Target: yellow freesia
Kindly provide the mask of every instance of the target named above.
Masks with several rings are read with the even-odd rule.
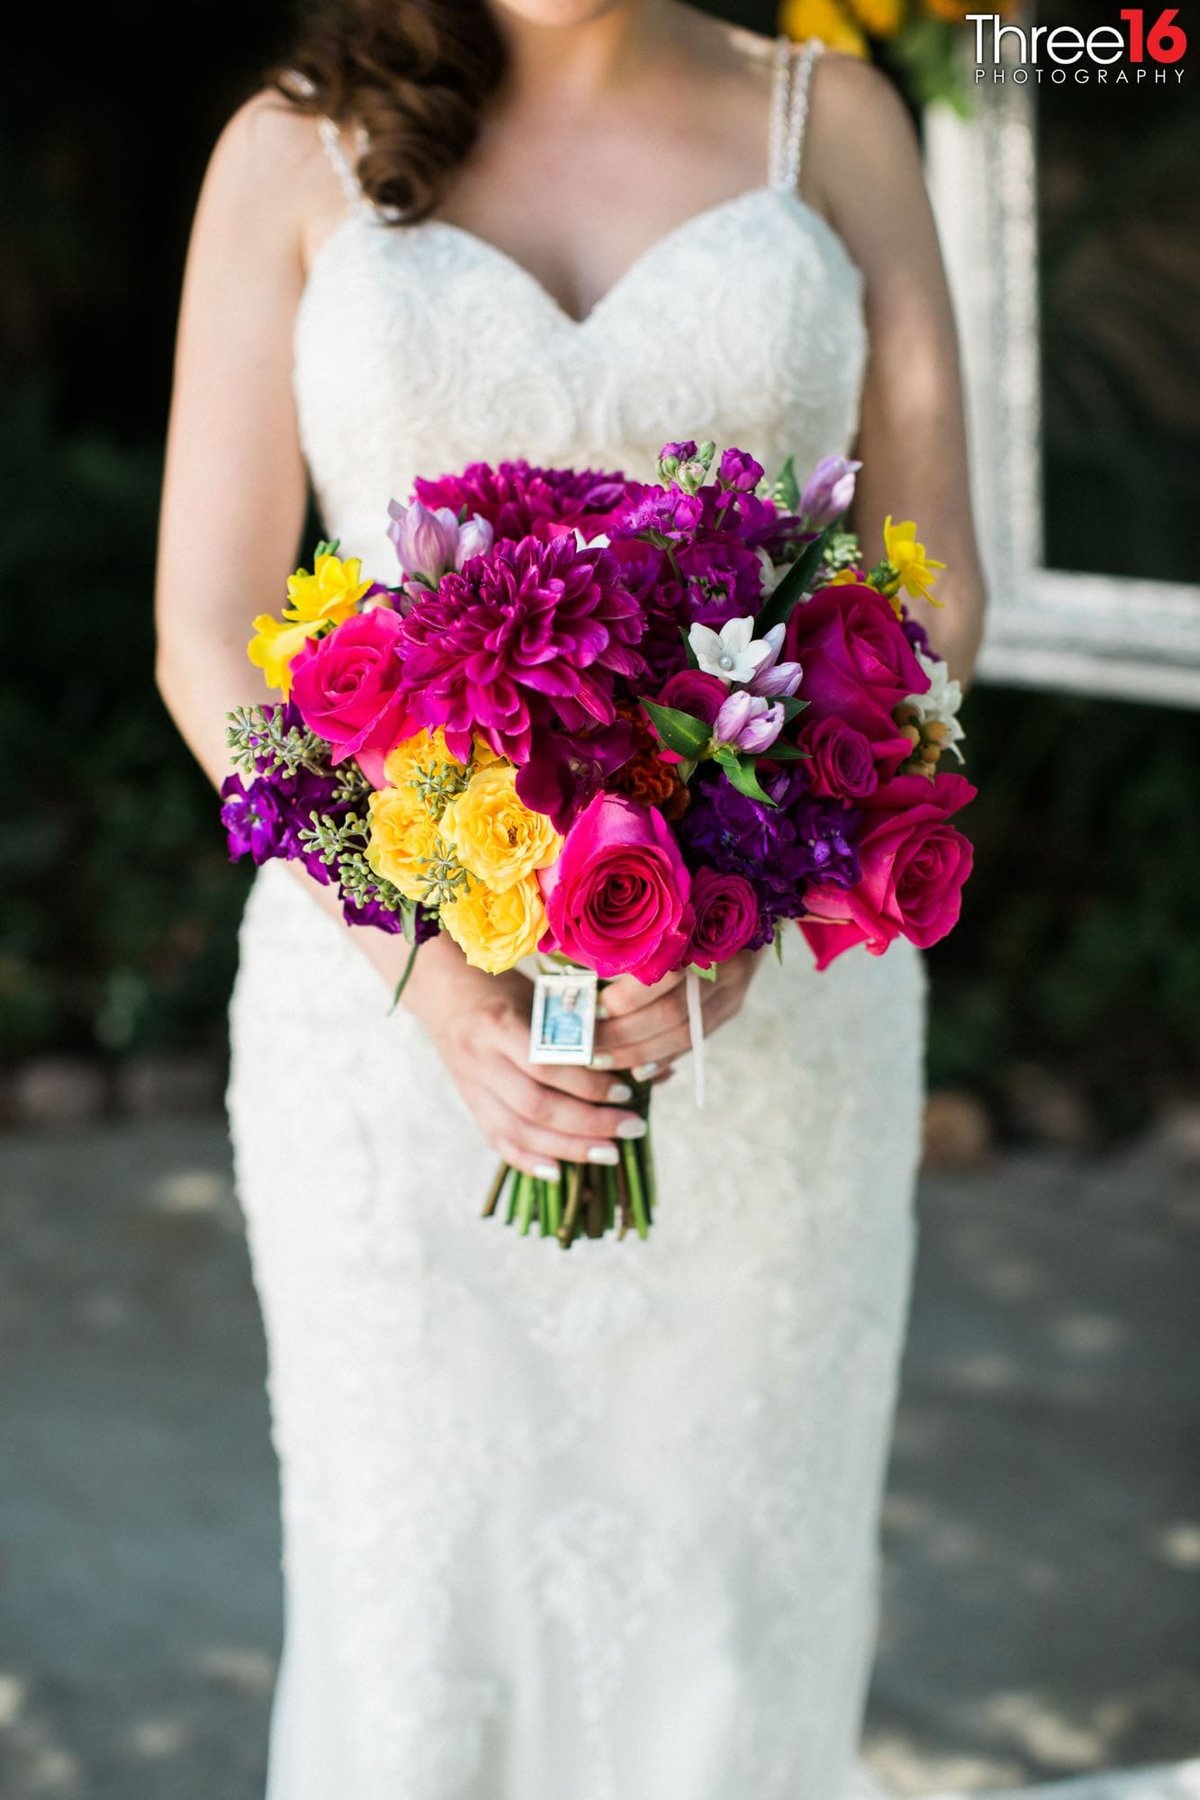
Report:
[[[546,816],[526,808],[516,793],[514,767],[505,761],[495,761],[474,774],[468,785],[447,807],[441,822],[442,834],[455,850],[458,861],[479,880],[500,893],[538,870],[549,866],[557,859],[563,840]]]
[[[859,57],[866,57],[868,49],[866,38],[852,14],[840,0],[784,0],[780,15],[780,25],[783,32],[797,42],[819,37],[828,48]]]
[[[369,836],[365,852],[367,862],[376,873],[394,884],[407,899],[415,901],[425,898],[429,864],[437,856],[440,836],[438,823],[428,811],[416,789],[406,783],[379,789],[372,793],[368,804]]]
[[[288,623],[264,613],[252,620],[256,635],[247,646],[247,655],[252,664],[262,669],[268,686],[280,690],[286,700],[291,688],[291,662],[318,627],[315,623]]]
[[[895,525],[890,514],[885,521],[883,533],[887,559],[897,571],[899,584],[911,597],[924,599],[935,605],[942,605],[930,591],[937,572],[947,567],[945,563],[929,557],[924,545],[916,540],[916,521],[904,521]]]
[[[317,556],[313,573],[300,568],[287,580],[288,605],[284,610],[284,618],[294,621],[309,621],[319,624],[337,624],[348,618],[371,586],[370,582],[361,579],[361,558],[349,558],[344,562],[335,554],[325,553]]]
[[[844,568],[833,575],[828,584],[832,586],[859,584],[862,580],[862,576],[857,570],[850,568]]]
[[[547,924],[537,877],[532,875],[500,891],[472,880],[440,913],[440,922],[463,951],[469,964],[492,974],[504,973],[517,965],[522,958],[534,952]]]

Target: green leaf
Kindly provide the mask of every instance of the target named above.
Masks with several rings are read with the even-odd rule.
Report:
[[[761,638],[775,624],[787,622],[795,606],[811,585],[822,560],[833,531],[833,525],[827,527],[814,538],[786,572],[758,615],[755,626],[755,638]]]
[[[716,754],[714,759],[724,771],[732,786],[747,797],[773,808],[777,805],[758,783],[754,758],[737,752],[728,747],[723,747]]]
[[[799,503],[800,491],[795,472],[794,455],[789,455],[779,470],[771,489],[771,498],[789,512],[795,512]]]
[[[390,1010],[394,1011],[398,1005],[413,971],[418,951],[420,946],[414,942],[410,948],[404,969],[395,989]]]
[[[689,628],[681,626],[680,633],[685,649],[689,668],[697,670],[699,666],[697,657],[690,640]]]
[[[791,744],[777,742],[762,753],[764,759],[778,761],[793,761],[808,758],[810,753],[797,746]]]
[[[794,696],[783,696],[779,701],[772,703],[782,704],[784,708],[785,718],[789,722],[810,705],[810,701]]]
[[[687,966],[685,973],[694,974],[702,980],[715,984],[718,978],[716,964],[706,968],[702,968],[693,963]]]
[[[661,740],[669,749],[690,760],[695,760],[702,756],[711,740],[712,730],[708,724],[683,711],[643,699],[641,703]]]

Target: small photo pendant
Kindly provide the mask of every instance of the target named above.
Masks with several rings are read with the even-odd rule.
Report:
[[[535,1064],[559,1064],[588,1065],[592,1058],[598,985],[596,974],[586,970],[567,969],[538,975],[535,979],[531,1022],[530,1061]]]

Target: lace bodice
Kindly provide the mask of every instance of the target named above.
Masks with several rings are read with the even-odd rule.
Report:
[[[313,260],[295,322],[295,388],[301,437],[325,525],[375,573],[391,574],[393,559],[385,534],[387,501],[407,497],[414,474],[438,474],[474,460],[522,456],[544,464],[606,466],[649,479],[659,447],[670,438],[711,438],[752,450],[772,474],[789,452],[802,470],[827,453],[846,450],[856,428],[865,349],[861,276],[836,232],[797,192],[816,41],[800,51],[781,39],[776,54],[767,181],[686,219],[642,253],[582,320],[573,319],[532,274],[494,245],[458,226],[435,218],[408,226],[392,223],[365,200],[332,122],[321,120],[322,136],[345,187],[348,210]]]

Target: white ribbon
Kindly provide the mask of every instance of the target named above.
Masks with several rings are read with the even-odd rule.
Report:
[[[693,1057],[694,1092],[696,1107],[702,1109],[705,1103],[704,1039],[701,994],[701,979],[694,970],[686,974],[686,997],[690,1044]]]

